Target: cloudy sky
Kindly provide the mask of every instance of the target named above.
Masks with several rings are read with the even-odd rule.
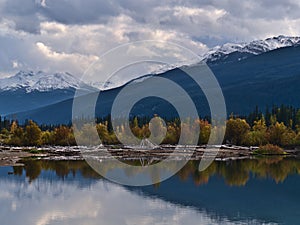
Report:
[[[245,42],[257,39],[263,39],[271,36],[284,35],[296,36],[300,35],[300,2],[296,0],[281,1],[277,0],[247,0],[243,1],[237,0],[205,0],[201,1],[197,0],[186,1],[178,0],[92,0],[0,0],[0,76],[10,75],[20,70],[42,70],[48,72],[67,71],[75,75],[79,76],[105,52],[121,44],[141,40],[154,40],[175,42],[192,50],[200,55],[206,52],[209,48],[229,42]]]

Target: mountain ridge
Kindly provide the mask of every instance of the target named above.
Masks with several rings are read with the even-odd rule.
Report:
[[[299,96],[300,98],[300,89],[297,87],[300,82],[300,46],[292,46],[271,51],[233,63],[224,63],[209,65],[218,80],[224,95],[228,116],[232,113],[240,115],[246,115],[253,111],[257,105],[262,111],[268,106],[285,104],[295,107],[300,107]],[[72,119],[72,99],[56,104],[25,112],[16,115],[19,120],[32,119],[39,123],[48,123],[52,124],[69,123]],[[201,90],[179,67],[158,75],[177,83],[187,92],[194,102],[200,115],[204,117],[210,114],[206,99]],[[162,115],[162,117],[176,117],[174,111],[164,102],[154,99],[148,99],[147,102],[142,101],[137,104],[132,112],[137,116],[152,116],[155,114]],[[97,117],[102,117],[107,116],[110,112],[114,99],[122,88],[122,87],[112,89],[101,92],[101,97],[97,102],[95,111]],[[86,95],[81,97],[86,99],[81,102],[86,102],[86,106],[81,108],[83,116],[85,111],[94,105],[89,103],[89,100],[95,97]],[[137,82],[133,80],[133,85],[139,85],[152,77],[147,76]]]
[[[300,97],[300,91],[297,86],[300,82],[300,46],[296,38],[293,42],[289,42],[287,38],[283,43],[284,47],[277,48],[256,55],[246,52],[250,56],[238,61],[238,58],[243,52],[230,52],[228,56],[211,63],[207,63],[210,68],[215,75],[222,89],[225,99],[228,113],[237,113],[243,115],[248,113],[258,106],[262,109],[267,106],[284,104],[300,107],[299,99]],[[0,104],[4,102],[13,102],[19,110],[13,110],[13,105],[9,104],[3,108],[12,107],[5,115],[22,120],[31,119],[41,123],[69,123],[72,116],[72,100],[74,96],[75,89],[59,89],[42,92],[35,90],[27,93],[25,88],[14,92],[16,93],[20,92],[17,97],[12,98],[9,91],[0,92]],[[126,83],[140,84],[154,76],[162,76],[178,83],[183,83],[184,88],[191,96],[200,109],[202,103],[205,103],[205,98],[191,80],[185,77],[179,66],[175,68],[158,74],[149,74],[143,75]],[[119,87],[114,87],[103,92],[103,97],[104,101],[96,104],[96,110],[100,113],[96,116],[106,116],[110,111],[112,102],[117,93],[122,89],[124,85]],[[152,99],[149,105],[142,103],[137,107],[140,111],[145,110],[147,115],[160,114],[152,109],[161,109],[165,114],[169,109],[165,103]],[[23,106],[24,102],[30,103],[32,107]],[[85,103],[90,99],[87,94]],[[285,46],[292,43],[296,43],[291,46]],[[67,95],[63,92],[68,90]],[[57,97],[53,98],[55,92]],[[204,115],[208,115],[206,110]],[[202,109],[207,106],[203,105]]]

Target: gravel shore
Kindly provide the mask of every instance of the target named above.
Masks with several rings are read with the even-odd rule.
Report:
[[[167,147],[150,150],[140,149],[116,148],[116,146],[109,146],[106,148],[102,147],[88,147],[78,146],[66,147],[56,146],[36,148],[34,147],[18,147],[0,146],[0,166],[20,166],[23,164],[17,163],[22,159],[32,157],[51,160],[84,160],[82,154],[83,152],[85,157],[86,155],[100,159],[108,159],[113,157],[122,160],[130,160],[147,159],[151,158],[155,160],[162,160],[168,157],[173,153],[171,159],[179,159],[189,157],[190,160],[201,160],[205,152],[205,157],[212,157],[216,160],[223,160],[221,161],[249,158],[253,156],[253,150],[250,148],[241,147],[237,146],[233,147],[209,148],[206,149],[202,147],[192,148],[182,147],[176,150],[172,147]],[[299,151],[291,150],[287,151],[289,156],[293,156],[294,157],[299,155]]]

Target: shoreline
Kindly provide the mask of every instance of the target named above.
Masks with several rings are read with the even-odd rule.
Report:
[[[114,158],[125,161],[130,161],[142,159],[162,160],[170,156],[170,155],[175,150],[171,146],[152,150],[142,149],[116,148],[113,146],[108,146],[107,148],[101,147],[94,147],[72,146],[65,147],[61,146],[41,147],[22,147],[0,146],[0,166],[22,166],[23,164],[18,161],[28,158],[35,158],[49,160],[83,160],[87,157],[94,157],[101,160],[108,160]],[[220,149],[216,148],[212,148],[206,149],[199,145],[196,149],[187,148],[182,146],[179,150],[178,148],[175,153],[170,158],[174,160],[186,159],[187,157],[191,160],[202,160],[204,152],[206,158],[213,157],[215,161],[220,161],[235,160],[256,157],[295,157],[300,158],[300,150],[285,150],[286,155],[257,155],[253,154],[253,149],[251,148],[239,146],[228,146],[228,148],[222,146]]]

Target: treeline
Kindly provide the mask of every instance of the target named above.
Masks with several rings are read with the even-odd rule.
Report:
[[[76,145],[75,139],[72,128],[67,126],[63,125],[58,126],[52,129],[42,130],[40,126],[39,126],[34,122],[30,120],[27,125],[21,126],[18,125],[17,121],[12,121],[9,129],[3,128],[1,129],[0,143],[15,146],[31,146],[54,145],[59,145],[63,146],[70,145]]]
[[[252,113],[247,116],[237,116],[231,115],[227,122],[224,143],[237,145],[254,146],[259,146],[268,144],[272,144],[284,147],[291,147],[300,146],[300,111],[290,107],[282,106],[278,107],[274,106],[270,111],[267,107],[265,114],[257,108]],[[38,125],[31,120],[20,126],[17,121],[3,120],[0,117],[0,126],[1,130],[0,141],[3,144],[18,146],[33,146],[54,145],[69,146],[76,145],[74,134],[75,129],[70,125]],[[177,118],[166,120],[166,127],[160,120],[156,120],[155,129],[152,129],[152,136],[157,134],[166,133],[165,137],[161,144],[177,144],[182,133],[187,141],[193,134],[193,129],[188,128],[200,126],[200,133],[198,143],[200,145],[207,144],[210,135],[216,128],[212,126],[208,119],[201,119],[194,121],[188,119],[181,121]],[[91,131],[91,124],[86,124],[82,120],[82,126],[75,137],[79,138],[81,143],[95,143],[99,142],[99,136],[103,144],[120,144],[117,137],[121,135],[127,135],[123,125],[117,126],[114,132],[110,116],[109,116],[104,118],[98,118],[96,125],[98,136],[94,137]],[[151,118],[140,118],[134,117],[130,122],[130,127],[133,134],[140,139],[150,137],[149,122]]]
[[[252,146],[260,146],[264,145],[269,144],[277,145],[283,147],[291,147],[300,146],[300,133],[299,126],[295,126],[299,129],[293,130],[291,126],[286,126],[283,122],[279,122],[274,120],[268,127],[264,118],[257,120],[253,121],[253,126],[250,126],[245,119],[236,118],[232,117],[227,122],[225,137],[225,142],[230,144]]]
[[[275,123],[276,121],[280,123],[282,122],[283,123],[287,126],[295,130],[296,130],[300,123],[300,109],[295,108],[291,106],[286,106],[284,105],[278,106],[275,105],[270,108],[266,107],[264,111],[260,110],[257,106],[253,112],[246,116],[239,116],[242,118],[246,119],[247,122],[252,126],[255,124],[253,123],[259,119],[260,119],[264,118],[265,120],[266,125],[269,126]]]

